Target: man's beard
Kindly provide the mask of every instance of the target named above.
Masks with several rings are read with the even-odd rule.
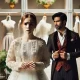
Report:
[[[57,29],[55,30],[60,30],[62,27],[63,26],[59,26],[55,27]]]

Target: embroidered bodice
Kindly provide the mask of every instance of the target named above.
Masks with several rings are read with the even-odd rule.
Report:
[[[14,70],[18,70],[18,68],[20,65],[19,64],[23,63],[21,62],[25,62],[34,61],[36,63],[42,65],[37,67],[39,68],[37,69],[42,69],[48,66],[49,65],[50,57],[50,53],[49,53],[47,48],[46,45],[46,44],[43,40],[39,39],[31,40],[27,42],[22,42],[22,38],[17,38],[19,39],[14,40],[11,45],[8,52],[6,62],[9,67]]]

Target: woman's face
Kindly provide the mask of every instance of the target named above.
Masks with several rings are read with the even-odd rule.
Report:
[[[25,19],[22,24],[23,32],[26,32],[33,33],[33,31],[36,25],[33,23],[35,22],[30,19],[32,18],[25,18]]]

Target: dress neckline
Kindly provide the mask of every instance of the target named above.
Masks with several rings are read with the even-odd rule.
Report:
[[[37,41],[37,37],[36,37],[33,39],[31,39],[27,41],[22,40],[22,36],[21,38],[21,42],[26,43],[33,42]]]

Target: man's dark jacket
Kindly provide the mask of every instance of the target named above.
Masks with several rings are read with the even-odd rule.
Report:
[[[70,53],[70,60],[67,60],[68,64],[70,64],[72,70],[76,79],[74,80],[78,80],[78,74],[77,67],[76,58],[79,57],[80,57],[80,50],[79,52],[80,48],[79,50],[80,46],[80,42],[79,35],[76,33],[68,29],[66,29],[67,45],[66,48],[67,53]],[[48,46],[49,51],[51,54],[52,56],[52,50],[54,52],[58,50],[57,41],[58,32],[57,31],[49,35],[47,46]],[[52,62],[51,77],[51,80],[53,80],[54,71],[56,66],[57,62],[58,61],[54,60]],[[75,52],[76,51],[78,52]]]

